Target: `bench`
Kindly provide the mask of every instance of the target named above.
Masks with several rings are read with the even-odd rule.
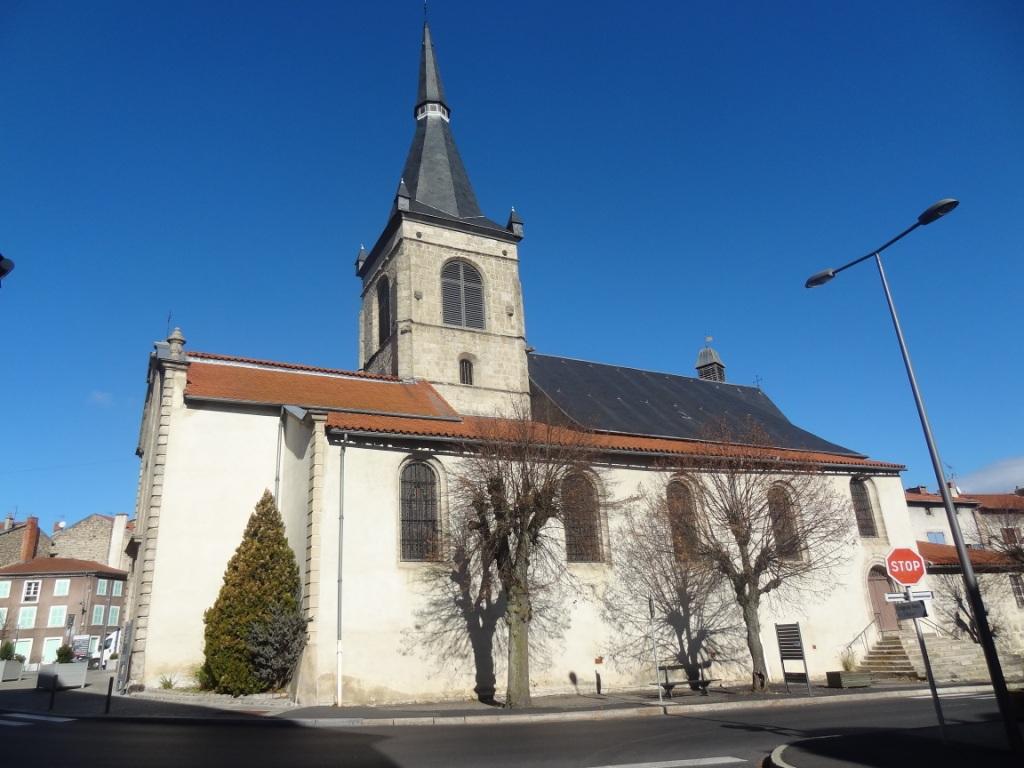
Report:
[[[672,692],[675,687],[681,685],[689,685],[700,690],[702,695],[707,696],[707,689],[712,683],[721,681],[720,679],[708,678],[703,677],[703,673],[699,678],[688,678],[681,680],[669,680],[669,671],[676,671],[686,669],[686,665],[676,664],[658,665],[658,671],[664,673],[665,680],[654,683],[664,689],[668,698],[672,698]]]

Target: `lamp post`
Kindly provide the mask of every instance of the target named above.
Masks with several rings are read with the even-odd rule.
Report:
[[[824,285],[841,272],[872,257],[876,263],[922,427],[959,560],[969,604],[976,623],[981,644],[1011,751],[1018,753],[1024,752],[1024,746],[1015,718],[976,577],[962,534],[923,402],[883,266],[880,253],[919,227],[930,224],[954,210],[960,203],[954,199],[942,199],[921,213],[915,223],[878,248],[863,256],[840,267],[820,271],[806,280],[805,287],[812,288]]]

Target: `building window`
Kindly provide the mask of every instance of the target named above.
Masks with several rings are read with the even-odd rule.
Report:
[[[112,597],[118,597],[122,596],[123,592],[124,582],[120,581],[113,581],[112,584]]]
[[[867,483],[863,478],[853,478],[850,482],[850,490],[858,529],[860,536],[868,538],[878,537],[873,507]]]
[[[64,578],[62,579],[56,579],[54,583],[53,596],[67,596],[69,592],[70,579]]]
[[[8,614],[8,607],[0,607],[0,631],[6,629],[6,626]]]
[[[92,618],[91,625],[102,625],[104,620],[105,610],[105,606],[101,605],[94,605],[92,612]]]
[[[444,324],[477,329],[485,329],[482,279],[479,271],[468,263],[456,260],[445,265],[441,272],[442,302],[442,316]]]
[[[778,485],[769,490],[767,498],[769,515],[777,553],[781,559],[800,559],[800,543],[797,523],[792,503],[790,498],[784,487]]]
[[[115,605],[110,607],[107,622],[108,626],[117,626],[119,622],[120,607]]]
[[[591,481],[583,475],[573,475],[563,481],[562,488],[563,525],[565,530],[566,548],[566,557],[568,562],[601,562],[602,556],[600,521],[597,494]]]
[[[30,607],[22,607],[19,611],[17,627],[20,629],[30,629],[35,626],[37,609],[34,605]]]
[[[67,616],[67,606],[50,606],[47,624],[48,627],[63,627],[65,624]]]
[[[24,582],[22,601],[24,603],[34,603],[38,602],[40,593],[41,582],[37,580]]]
[[[1003,527],[1001,530],[1002,541],[1005,546],[1014,547],[1021,543],[1021,536],[1020,529],[1016,527]]]
[[[685,483],[678,481],[673,481],[668,484],[666,495],[668,518],[672,540],[673,551],[678,560],[685,560],[691,551],[696,539],[696,509],[692,491]]]
[[[378,327],[378,346],[383,346],[391,336],[392,330],[392,314],[390,282],[386,276],[382,276],[377,285]]]
[[[440,530],[438,510],[437,478],[434,472],[427,464],[420,462],[406,464],[401,473],[400,505],[401,521],[401,559],[411,561],[425,561],[434,560],[439,556],[440,542]]]
[[[1019,574],[1011,574],[1009,578],[1010,578],[1011,589],[1018,608],[1024,609],[1024,578]]]
[[[459,362],[459,371],[460,383],[466,385],[473,385],[473,362],[467,359],[461,359]]]
[[[942,531],[926,531],[927,542],[935,544],[945,544],[946,540],[945,533]]]
[[[108,583],[106,579],[97,579],[96,594],[99,596],[105,596],[107,593],[107,589]]]
[[[9,598],[11,585],[11,580],[6,580],[4,581],[0,581],[0,599],[4,599]]]

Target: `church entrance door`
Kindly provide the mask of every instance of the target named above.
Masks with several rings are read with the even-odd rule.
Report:
[[[872,608],[878,631],[883,633],[899,631],[899,626],[894,605],[885,600],[886,593],[899,591],[891,582],[882,566],[876,566],[871,569],[868,579],[868,585]]]

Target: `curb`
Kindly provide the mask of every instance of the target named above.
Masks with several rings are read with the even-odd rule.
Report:
[[[455,726],[492,725],[611,720],[666,716],[698,717],[706,713],[739,710],[751,710],[811,706],[823,704],[907,698],[929,693],[927,688],[910,689],[787,699],[770,699],[700,704],[654,704],[627,708],[499,715],[465,715],[382,718],[344,717],[305,718],[279,714],[252,715],[248,717],[229,716],[117,715],[81,715],[53,713],[74,720],[183,725],[231,725],[324,728]],[[986,693],[992,690],[991,685],[969,685],[941,688],[938,693]],[[785,768],[785,762],[777,764]],[[786,744],[776,749],[783,750]]]

